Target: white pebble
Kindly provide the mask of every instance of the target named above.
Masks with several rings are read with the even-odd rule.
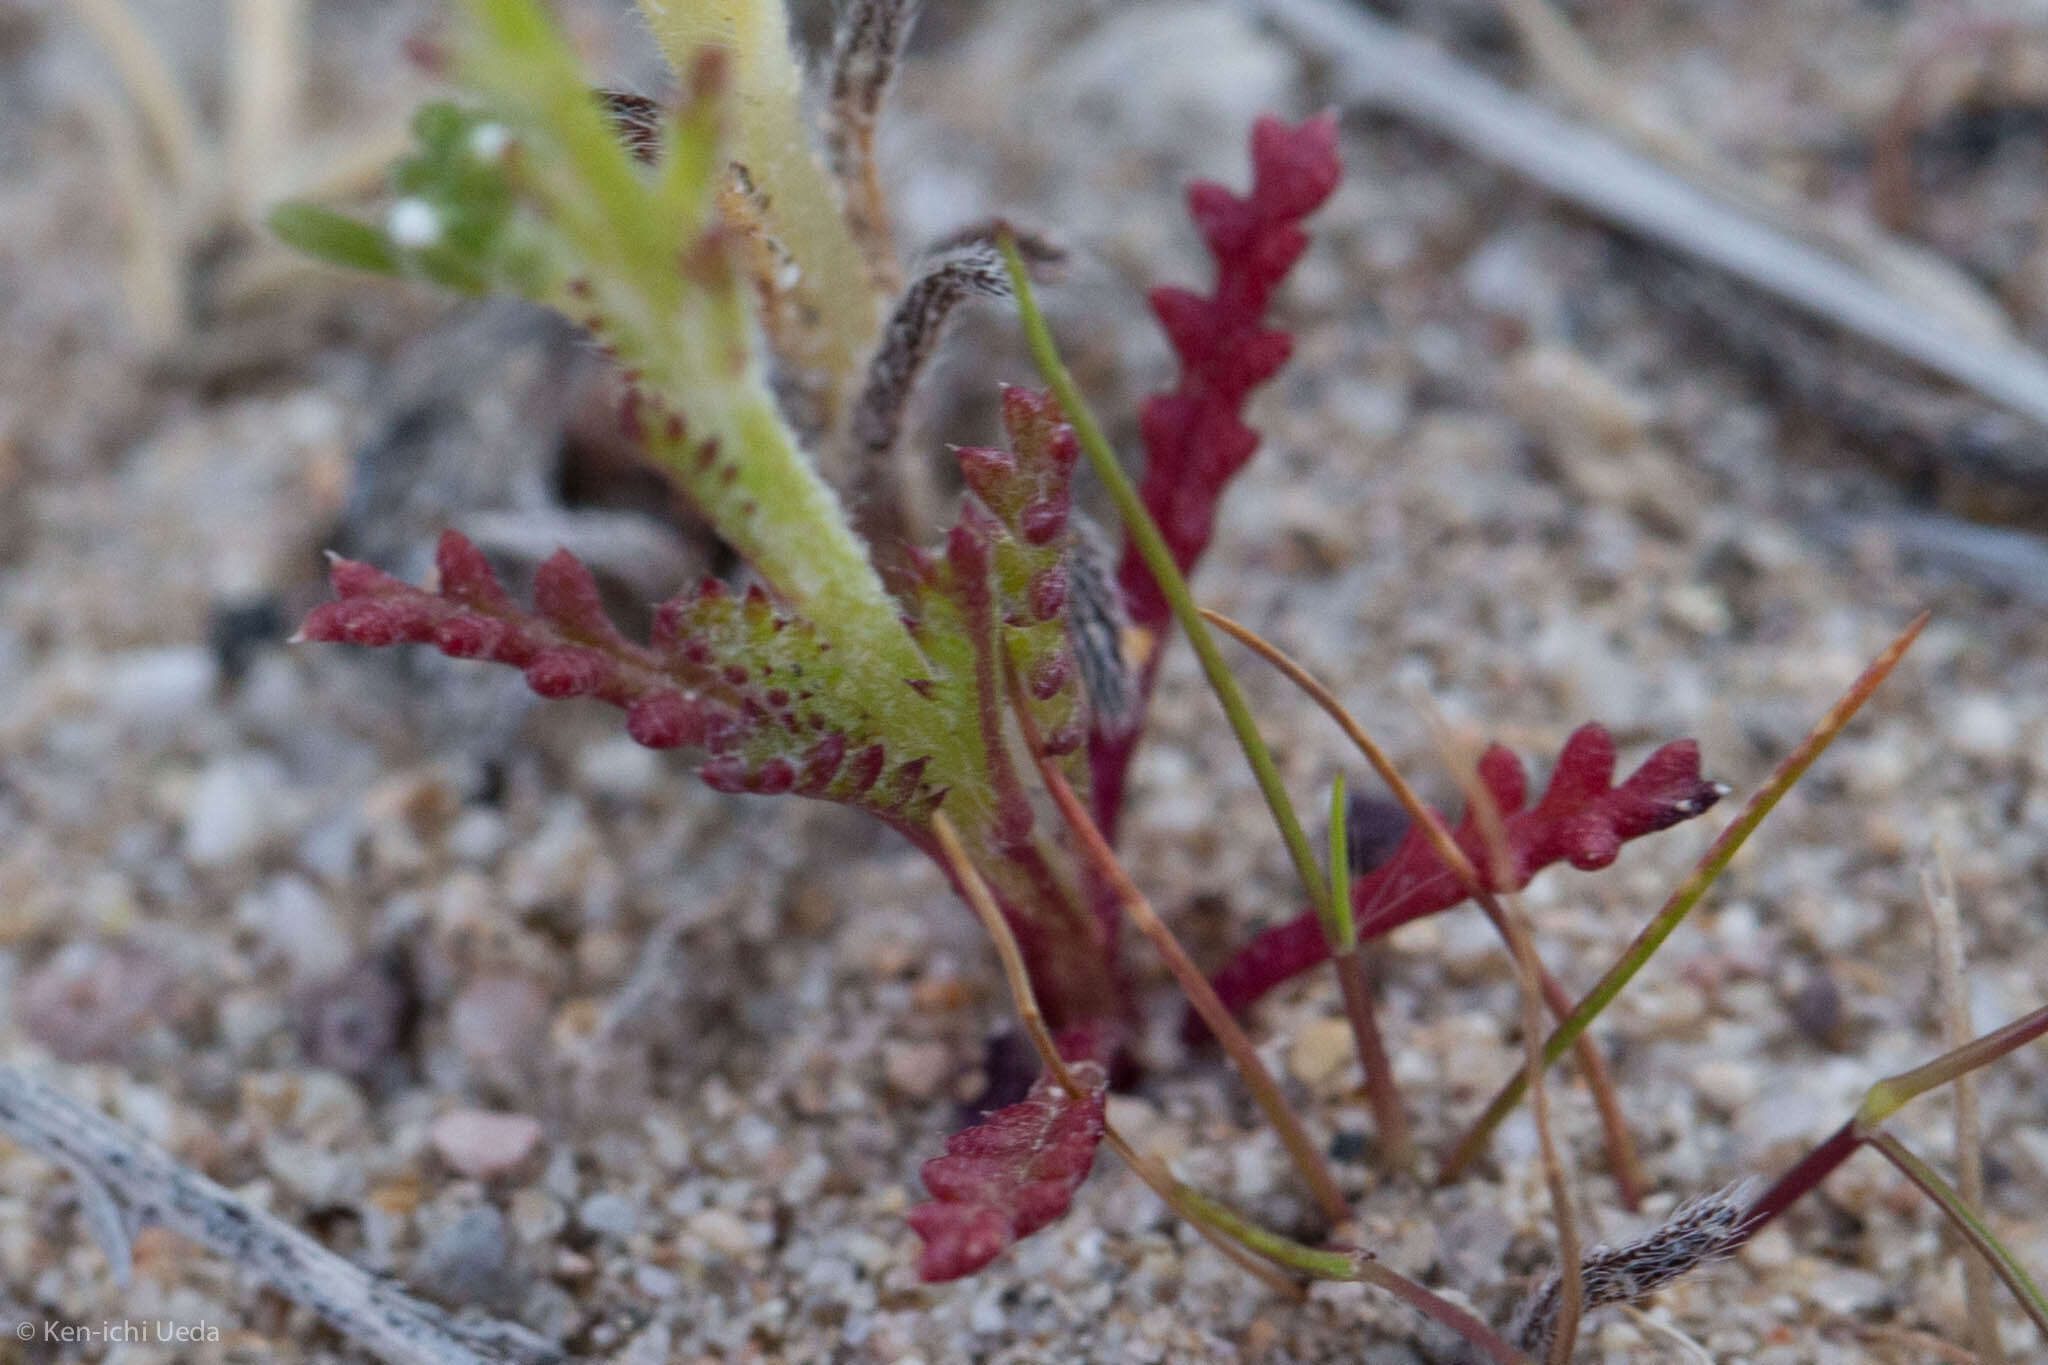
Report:
[[[505,1174],[523,1163],[541,1141],[540,1122],[528,1115],[467,1109],[453,1111],[436,1119],[430,1129],[429,1138],[441,1159],[455,1172],[476,1179],[488,1179]]]
[[[754,1248],[755,1243],[751,1226],[727,1209],[713,1208],[699,1213],[689,1220],[688,1231],[713,1250],[730,1257],[741,1257]]]
[[[202,646],[129,650],[109,657],[100,674],[100,699],[109,709],[129,719],[161,724],[176,720],[203,705],[212,694],[218,679],[218,667],[211,653]]]
[[[445,839],[446,848],[453,857],[473,867],[486,866],[496,859],[508,842],[508,833],[504,817],[495,811],[479,807],[466,810],[449,829]]]
[[[227,865],[254,851],[268,834],[276,797],[283,782],[274,762],[250,756],[230,756],[215,760],[206,767],[193,787],[185,813],[183,848],[187,861],[204,868]]]
[[[1949,741],[1957,750],[1970,757],[1988,761],[2002,760],[2012,756],[2020,740],[2020,728],[2011,704],[1996,694],[1979,692],[1966,695],[1958,700],[1949,714],[1945,728]]]
[[[938,1092],[952,1071],[950,1052],[943,1044],[933,1042],[899,1043],[888,1044],[884,1050],[884,1073],[890,1087],[910,1099],[929,1099]]]
[[[333,977],[345,970],[355,955],[352,937],[320,892],[300,876],[279,876],[258,890],[245,895],[237,904],[236,921],[257,933],[271,950],[290,963],[295,980],[308,981]]]
[[[1725,1059],[1705,1062],[1695,1068],[1692,1075],[1693,1087],[1710,1103],[1725,1113],[1738,1113],[1755,1098],[1761,1087],[1761,1077],[1756,1067],[1746,1063]]]
[[[580,784],[592,794],[624,802],[644,800],[660,788],[664,775],[662,760],[658,754],[623,735],[585,748],[577,758],[577,774]]]

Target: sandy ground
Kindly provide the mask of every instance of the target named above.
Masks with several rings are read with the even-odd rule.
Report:
[[[360,448],[388,434],[396,395],[440,351],[433,298],[302,270],[237,231],[204,181],[163,185],[94,47],[57,5],[0,2],[0,886],[0,1044],[227,1185],[433,1298],[517,1317],[584,1355],[618,1361],[1431,1361],[1449,1350],[1402,1307],[1348,1285],[1282,1305],[1217,1257],[1106,1156],[1067,1219],[963,1284],[921,1286],[902,1219],[1009,1013],[990,956],[931,868],[846,813],[708,793],[597,709],[538,712],[474,674],[280,643],[319,588],[321,546],[391,531],[347,518]],[[1376,117],[1346,124],[1347,179],[1285,301],[1298,359],[1257,409],[1269,445],[1235,493],[1198,588],[1326,676],[1427,791],[1448,795],[1416,698],[1544,763],[1577,722],[1602,719],[1630,748],[1696,735],[1712,773],[1746,793],[1919,607],[1937,618],[1907,662],[1600,1029],[1658,1189],[1651,1211],[1790,1161],[1849,1114],[1866,1084],[1940,1050],[1920,875],[1940,841],[1960,887],[1978,1028],[2037,1006],[2048,983],[2039,882],[2048,816],[2048,661],[2033,491],[1951,475],[1941,434],[1905,449],[1779,373],[1829,350],[1759,305],[1743,339],[1678,309],[1687,274],[1426,135]],[[1106,413],[1124,413],[1165,374],[1140,291],[1203,271],[1176,189],[1191,172],[1240,181],[1250,118],[1317,107],[1315,67],[1223,5],[938,6],[884,142],[909,243],[998,208],[1059,232],[1082,259],[1051,305]],[[1588,4],[1570,11],[1622,82],[1730,158],[1845,211],[1867,208],[1873,145],[1911,54],[1966,26],[1950,6]],[[1930,1207],[1867,1156],[1733,1261],[1589,1330],[1586,1360],[1924,1361],[1965,1340],[1960,1271]],[[1359,1241],[1499,1319],[1551,1245],[1531,1125],[1513,1122],[1481,1175],[1441,1191],[1378,1170],[1327,980],[1269,1001],[1255,1032],[1357,1197]],[[294,1307],[167,1236],[142,1240],[133,1288],[117,1290],[61,1171],[0,1146],[0,1318],[15,1324],[171,1321],[218,1336],[193,1347],[6,1345],[9,1360],[355,1360],[357,1353]],[[1914,234],[1970,269],[2036,344],[2048,341],[2048,36],[2024,25],[1945,59],[1916,137]],[[1139,765],[1126,848],[1136,876],[1209,959],[1294,906],[1285,857],[1180,650]],[[1379,959],[1385,1023],[1426,1146],[1448,1142],[1516,1064],[1518,1007],[1505,957],[1468,910],[1402,930]],[[1193,1181],[1284,1228],[1308,1212],[1271,1138],[1220,1066],[1179,1048],[1173,992],[1147,962],[1149,1073],[1111,1118]],[[1622,947],[1725,816],[1634,846],[1605,874],[1549,873],[1526,896],[1547,959],[1580,988]],[[373,142],[420,88],[396,57],[413,9],[333,0],[315,6],[308,89],[319,149]],[[1989,1215],[2027,1264],[2048,1267],[2048,1061],[2036,1049],[1985,1078]],[[1029,378],[1009,323],[992,314],[959,330],[922,419],[928,447],[987,435],[995,381]],[[1255,668],[1244,674],[1300,799],[1359,767],[1308,704]],[[219,152],[218,7],[141,6]],[[1582,1086],[1554,1087],[1591,1237],[1627,1236]],[[1445,1],[1403,17],[1504,79],[1528,76],[1488,6]],[[648,83],[627,28],[594,11],[582,26],[601,62]],[[1902,1115],[1898,1130],[1945,1164],[1953,1120],[1942,1098]],[[285,149],[251,183],[296,183],[343,162]],[[462,1141],[512,1143],[510,1173],[475,1179]],[[534,1120],[496,1139],[446,1117],[477,1108]],[[135,281],[140,242],[171,265],[168,290]],[[2008,524],[1953,554],[1962,512]],[[456,390],[488,407],[499,355]],[[2048,1349],[2012,1314],[2015,1359]],[[483,505],[546,513],[499,489]]]

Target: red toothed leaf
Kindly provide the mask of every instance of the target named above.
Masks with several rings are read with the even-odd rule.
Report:
[[[916,825],[937,804],[943,788],[925,778],[928,756],[891,754],[843,683],[844,670],[805,620],[780,611],[759,589],[737,595],[714,581],[659,608],[654,641],[646,647],[626,640],[609,621],[590,570],[563,550],[544,561],[535,574],[535,608],[520,607],[504,590],[482,554],[463,536],[450,530],[437,547],[438,589],[429,592],[364,565],[337,557],[330,573],[337,599],[313,610],[301,630],[301,638],[368,645],[430,644],[453,656],[488,660],[521,668],[531,689],[548,698],[593,697],[626,710],[628,735],[651,748],[698,747],[709,754],[701,776],[719,790],[772,794],[793,792],[867,807],[900,824]]]
[[[1526,781],[1520,763],[1504,747],[1492,746],[1480,760],[1478,775],[1503,815],[1510,867],[1498,870],[1472,812],[1467,812],[1452,834],[1492,892],[1518,892],[1542,869],[1560,861],[1588,871],[1609,865],[1625,842],[1669,827],[1705,812],[1726,790],[1701,776],[1697,743],[1686,739],[1656,750],[1626,781],[1614,786],[1615,748],[1605,727],[1588,723],[1569,737],[1541,800],[1525,809]],[[1410,828],[1386,862],[1352,881],[1352,902],[1360,938],[1379,936],[1407,922],[1451,907],[1466,899],[1462,883],[1440,860],[1422,829]],[[1314,912],[1305,913],[1259,935],[1212,979],[1219,996],[1230,1010],[1242,1010],[1274,987],[1327,959],[1330,950]]]
[[[1248,397],[1284,364],[1292,348],[1289,335],[1262,325],[1274,293],[1309,242],[1299,222],[1329,198],[1340,178],[1334,115],[1324,114],[1293,126],[1269,116],[1256,122],[1251,139],[1252,187],[1243,197],[1214,183],[1198,182],[1188,188],[1189,211],[1216,262],[1216,287],[1208,298],[1181,288],[1161,287],[1152,293],[1151,304],[1180,363],[1177,387],[1148,400],[1139,414],[1147,462],[1139,492],[1182,572],[1190,570],[1210,543],[1220,497],[1258,448],[1259,436],[1241,418]],[[1127,544],[1118,573],[1130,620],[1154,642],[1140,660],[1135,712],[1097,721],[1088,739],[1097,818],[1112,836],[1145,699],[1149,697],[1169,612],[1164,598],[1135,548]]]
[[[1071,483],[1080,448],[1050,395],[1007,386],[1002,392],[1002,415],[1010,449],[961,448],[955,454],[969,493],[940,552],[910,561],[904,595],[910,627],[939,681],[921,680],[921,688],[959,687],[976,719],[1000,832],[1020,842],[1030,834],[1031,810],[1011,772],[1005,726],[1007,673],[1013,671],[1024,683],[1025,702],[1041,735],[1076,733],[1082,717],[1081,689],[1068,633],[1071,550]],[[1070,765],[1069,780],[1085,790],[1087,772],[1078,761]]]
[[[1333,192],[1342,171],[1335,152],[1335,116],[1324,114],[1293,127],[1271,117],[1259,119],[1252,136],[1253,187],[1243,198],[1216,184],[1198,183],[1189,189],[1190,209],[1216,261],[1216,288],[1209,298],[1168,286],[1153,291],[1152,303],[1182,366],[1177,388],[1146,403],[1143,417],[1148,462],[1140,491],[1183,571],[1191,567],[1207,545],[1219,498],[1256,448],[1257,436],[1241,422],[1241,409],[1252,389],[1269,378],[1287,356],[1289,338],[1262,325],[1272,296],[1309,241],[1298,224]],[[1155,630],[1168,622],[1167,606],[1138,555],[1128,549],[1120,572],[1134,624]]]
[[[945,1154],[925,1162],[921,1175],[933,1199],[912,1209],[906,1217],[924,1243],[918,1271],[927,1283],[955,1279],[980,1271],[1011,1245],[1063,1216],[1089,1170],[1105,1130],[1105,1070],[1098,1061],[1070,1061],[1069,1071],[1084,1093],[1071,1095],[1043,1076],[1022,1101],[987,1115],[982,1121],[948,1139]],[[1073,1050],[1062,1040],[1063,1056]]]

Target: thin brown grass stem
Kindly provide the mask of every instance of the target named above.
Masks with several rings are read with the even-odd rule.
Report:
[[[1355,1278],[1391,1293],[1419,1311],[1458,1332],[1499,1365],[1534,1365],[1530,1357],[1502,1338],[1473,1314],[1376,1261],[1361,1259],[1356,1267]]]
[[[1557,1230],[1557,1255],[1560,1261],[1558,1310],[1546,1365],[1570,1365],[1584,1308],[1583,1250],[1567,1175],[1557,1147],[1545,1080],[1546,1065],[1541,1043],[1545,1022],[1543,973],[1525,917],[1510,898],[1495,898],[1494,919],[1505,939],[1516,974],[1521,1004],[1526,1076],[1542,1168]],[[1423,713],[1441,756],[1461,786],[1467,807],[1478,826],[1496,886],[1513,884],[1512,854],[1500,806],[1479,778],[1476,756],[1464,751],[1439,713],[1427,708]]]
[[[1201,612],[1209,622],[1257,654],[1320,707],[1335,722],[1431,843],[1432,849],[1506,939],[1506,913],[1437,812],[1430,808],[1406,781],[1387,754],[1321,681],[1276,645],[1235,620],[1205,607]],[[1624,1117],[1611,1071],[1594,1041],[1584,1035],[1574,1042],[1574,1052],[1594,1100],[1610,1162],[1625,1207],[1637,1209],[1649,1185],[1635,1143]],[[1574,1002],[1555,977],[1543,968],[1540,978],[1545,1004],[1560,1022],[1568,1017]]]
[[[1082,1090],[1057,1047],[1032,987],[1022,952],[987,883],[967,855],[949,818],[942,812],[934,814],[932,828],[939,853],[953,879],[994,944],[1016,1012],[1044,1068],[1069,1095],[1079,1095]],[[1303,1296],[1298,1285],[1243,1248],[1206,1218],[1199,1206],[1183,1197],[1179,1186],[1154,1160],[1137,1152],[1125,1138],[1105,1121],[1105,1140],[1165,1203],[1188,1221],[1225,1256],[1283,1296],[1298,1302]]]
[[[1922,869],[1922,888],[1933,931],[1935,972],[1946,1041],[1952,1048],[1966,1044],[1972,1035],[1966,988],[1966,967],[1954,878],[1944,845],[1937,835],[1933,845],[1933,866]],[[1967,1073],[1954,1081],[1956,1177],[1959,1199],[1970,1208],[1984,1208],[1984,1180],[1981,1125],[1975,1076]],[[1991,1266],[1978,1256],[1963,1257],[1965,1305],[1972,1344],[1985,1365],[2007,1365],[2008,1358],[1998,1333]]]
[[[1406,1108],[1395,1077],[1393,1066],[1377,1023],[1375,1005],[1364,966],[1362,950],[1354,944],[1350,951],[1333,952],[1332,963],[1366,1083],[1366,1092],[1386,1163],[1403,1171],[1413,1166],[1415,1150]]]
[[[1072,1096],[1081,1093],[1048,1027],[1032,986],[1022,952],[985,879],[970,860],[950,819],[941,811],[933,814],[932,832],[942,858],[961,893],[994,943],[1007,985],[1024,1030],[1053,1080]]]
[[[1038,762],[1044,783],[1074,835],[1085,858],[1107,885],[1141,933],[1153,944],[1197,1012],[1241,1074],[1254,1099],[1274,1127],[1325,1217],[1335,1224],[1349,1216],[1349,1207],[1321,1154],[1249,1040],[1185,949],[1125,872],[1082,803],[1053,764],[1041,755]]]
[[[1162,957],[1191,1004],[1236,1067],[1253,1098],[1273,1126],[1324,1216],[1333,1224],[1349,1217],[1349,1206],[1322,1155],[1249,1040],[1190,956],[1129,876],[1084,805],[1044,750],[1043,742],[1014,672],[1006,669],[1012,708],[1043,783],[1076,841],[1082,856]]]

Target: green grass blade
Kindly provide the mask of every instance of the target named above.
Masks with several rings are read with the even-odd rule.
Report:
[[[1349,953],[1357,947],[1356,927],[1349,893],[1348,808],[1346,781],[1340,772],[1333,781],[1329,819],[1329,850],[1327,880],[1329,895],[1324,928],[1338,954]]]
[[[1890,1133],[1880,1130],[1867,1135],[1865,1142],[1883,1154],[1923,1192],[1939,1206],[1961,1238],[1974,1249],[2009,1288],[2044,1339],[2048,1339],[2048,1300],[2018,1261],[1977,1214],[1937,1172]]]
[[[1159,529],[1134,488],[1060,356],[1034,294],[1027,271],[1013,239],[1005,233],[1000,243],[1030,352],[1073,429],[1085,456],[1108,492],[1131,539],[1161,589],[1178,624],[1189,639],[1208,682],[1222,706],[1279,829],[1311,905],[1326,909],[1329,898],[1318,861],[1244,696],[1224,660]]]

